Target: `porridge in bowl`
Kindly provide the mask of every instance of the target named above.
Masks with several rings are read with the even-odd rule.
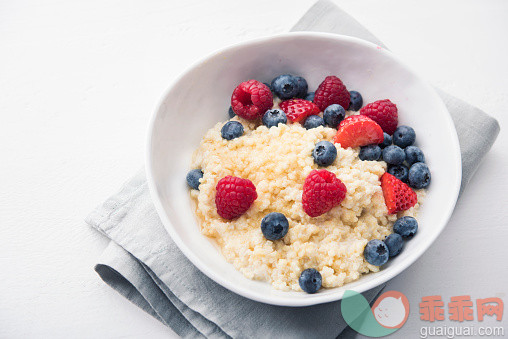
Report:
[[[415,234],[417,227],[417,211],[431,178],[423,154],[415,145],[415,130],[406,126],[397,126],[398,113],[395,105],[388,100],[380,100],[362,107],[361,96],[358,92],[348,92],[338,77],[328,76],[314,93],[308,93],[305,78],[289,75],[283,75],[273,79],[271,86],[252,80],[241,84],[233,91],[231,120],[217,124],[206,132],[192,159],[191,170],[187,177],[196,214],[202,233],[216,242],[225,258],[249,279],[268,281],[275,289],[315,292],[321,287],[328,288],[338,287],[358,279],[363,273],[376,272],[388,259],[401,251],[403,242]]]

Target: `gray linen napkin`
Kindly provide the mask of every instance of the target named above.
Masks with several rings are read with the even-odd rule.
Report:
[[[95,269],[102,279],[119,293],[172,329],[182,337],[281,337],[318,337],[329,338],[336,337],[347,327],[340,315],[340,302],[336,302],[309,307],[291,308],[268,305],[252,301],[237,295],[216,284],[196,269],[178,249],[165,230],[152,204],[143,170],[121,188],[120,192],[110,198],[87,217],[86,222],[112,240],[102,255]],[[463,170],[462,188],[466,185],[477,168],[484,154],[490,149],[500,131],[497,121],[478,109],[443,92],[438,91],[449,110],[455,123],[461,147]],[[351,17],[330,2],[322,0],[316,3],[291,30],[296,31],[322,31],[355,36],[375,43],[382,46],[381,42]],[[384,286],[363,293],[367,300],[373,301]]]

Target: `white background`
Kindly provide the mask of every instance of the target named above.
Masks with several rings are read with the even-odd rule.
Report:
[[[235,1],[95,1],[0,1],[0,287],[0,337],[167,337],[171,331],[138,309],[104,284],[92,269],[108,241],[84,224],[83,218],[142,166],[147,121],[161,94],[186,67],[213,50],[248,39],[287,31],[314,1],[279,0]],[[508,134],[505,129],[508,124],[508,64],[507,60],[508,0],[407,1],[341,0],[336,2],[366,26],[418,73],[436,85],[481,108],[499,120],[503,130],[460,200],[451,221],[441,236],[420,260],[389,284],[388,288],[402,291],[409,297],[412,307],[409,322],[396,334],[416,336],[423,323],[418,320],[418,302],[422,296],[438,294],[447,302],[451,296],[467,294],[473,298],[502,297],[507,305],[508,268],[507,259],[508,224],[505,193],[508,189]]]

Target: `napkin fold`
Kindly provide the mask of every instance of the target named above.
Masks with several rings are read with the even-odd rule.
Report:
[[[120,191],[98,207],[86,218],[86,223],[111,239],[95,268],[100,277],[115,290],[183,337],[197,338],[252,337],[270,338],[277,337],[305,338],[310,337],[336,338],[347,326],[340,315],[340,301],[308,307],[283,307],[264,304],[247,299],[233,293],[212,281],[191,264],[172,241],[162,224],[152,203],[143,170],[122,187]],[[438,90],[452,116],[458,133],[462,156],[463,173],[462,188],[467,184],[485,154],[493,144],[499,132],[498,122],[479,109]],[[293,27],[292,31],[320,31],[355,36],[383,46],[381,42],[353,18],[329,1],[320,0]],[[367,300],[372,301],[380,294],[383,285],[363,293]]]

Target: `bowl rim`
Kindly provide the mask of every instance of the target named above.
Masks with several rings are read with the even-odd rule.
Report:
[[[163,93],[149,121],[147,134],[145,154],[145,163],[147,182],[152,200],[165,228],[177,246],[190,261],[205,275],[220,285],[237,294],[252,300],[272,305],[296,307],[308,306],[342,300],[347,284],[337,288],[337,292],[323,294],[319,293],[308,295],[304,298],[297,298],[291,299],[272,294],[268,295],[261,295],[233,284],[227,278],[216,274],[205,265],[182,240],[174,230],[166,214],[158,195],[152,169],[152,140],[156,119],[165,99],[174,87],[178,83],[191,71],[208,60],[225,52],[241,48],[247,45],[301,37],[307,38],[312,37],[340,41],[344,41],[361,45],[368,48],[374,48],[388,55],[406,71],[410,73],[426,87],[431,95],[436,97],[443,111],[447,113],[443,115],[443,120],[452,134],[452,146],[455,150],[453,157],[457,166],[456,180],[453,184],[454,199],[448,203],[448,207],[443,214],[442,221],[430,238],[419,250],[396,265],[389,272],[369,281],[349,289],[357,292],[362,293],[385,283],[399,274],[419,259],[435,241],[447,224],[454,210],[460,192],[462,173],[461,153],[456,129],[450,114],[444,103],[432,86],[409,67],[393,53],[378,45],[359,38],[339,34],[319,32],[288,32],[235,43],[219,49],[198,60],[185,69],[170,85]]]

